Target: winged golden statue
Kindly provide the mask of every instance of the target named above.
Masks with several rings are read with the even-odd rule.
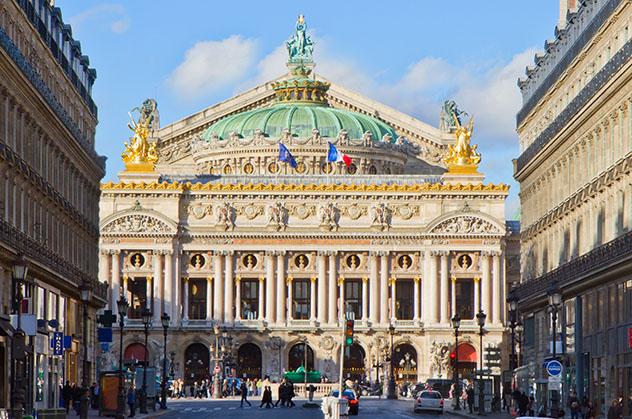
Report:
[[[145,112],[141,109],[137,120],[135,121],[130,112],[131,123],[127,125],[134,134],[130,141],[125,143],[125,150],[122,154],[122,158],[128,171],[153,171],[155,163],[159,160],[155,142],[149,142],[148,139],[155,120],[155,106],[152,112]]]
[[[474,119],[470,118],[467,126],[462,126],[457,116],[452,114],[453,119],[456,129],[455,128],[456,145],[448,145],[448,151],[447,155],[443,160],[448,167],[448,171],[454,173],[476,173],[481,160],[481,156],[477,151],[477,145],[471,145],[470,142],[473,131]]]

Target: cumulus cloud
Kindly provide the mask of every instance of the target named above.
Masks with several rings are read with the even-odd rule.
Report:
[[[218,41],[205,41],[197,43],[185,53],[184,61],[172,72],[168,79],[168,83],[179,96],[186,98],[197,98],[204,95],[224,88],[243,79],[257,58],[257,40],[244,38],[238,35],[233,35],[225,39]]]
[[[131,24],[131,19],[127,13],[125,7],[120,4],[100,4],[71,17],[69,21],[73,27],[79,27],[91,21],[101,21],[107,24],[110,30],[117,34],[123,34],[128,30]]]

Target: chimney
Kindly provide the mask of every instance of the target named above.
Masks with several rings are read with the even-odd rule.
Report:
[[[558,28],[561,29],[565,28],[566,24],[566,18],[567,12],[575,12],[577,9],[577,0],[560,0],[560,12],[558,24]]]

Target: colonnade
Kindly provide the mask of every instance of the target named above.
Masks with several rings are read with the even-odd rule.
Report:
[[[503,322],[505,284],[504,279],[504,255],[499,251],[477,251],[480,261],[479,270],[450,272],[451,253],[446,250],[425,250],[420,253],[419,269],[403,272],[394,268],[395,253],[386,251],[371,251],[368,255],[367,271],[352,275],[339,269],[342,252],[332,251],[316,251],[315,274],[297,272],[288,268],[288,253],[284,251],[265,251],[263,261],[264,273],[253,278],[258,281],[257,315],[255,319],[241,319],[241,278],[235,267],[235,251],[213,251],[211,269],[206,277],[206,319],[229,325],[246,321],[265,321],[269,326],[285,327],[296,321],[292,315],[292,284],[295,278],[309,281],[309,324],[336,326],[344,319],[345,303],[345,283],[347,279],[361,280],[361,319],[363,325],[383,326],[400,321],[397,317],[397,283],[401,280],[412,280],[413,292],[412,321],[430,327],[437,325],[448,325],[456,307],[457,281],[467,279],[474,279],[474,311],[481,309],[488,315],[488,322],[497,324]],[[160,250],[151,252],[153,263],[152,274],[147,276],[147,294],[153,306],[154,320],[159,325],[161,312],[167,312],[175,322],[188,322],[190,281],[186,275],[175,275],[180,269],[181,257],[171,251]],[[121,294],[127,295],[128,285],[121,266],[121,252],[116,250],[101,252],[101,278],[110,277],[110,308],[116,311],[116,301]]]

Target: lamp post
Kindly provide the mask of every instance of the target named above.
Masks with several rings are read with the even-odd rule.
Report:
[[[394,341],[393,343],[395,327],[392,323],[389,327],[390,341],[390,346],[389,369],[389,375],[388,392],[387,399],[397,399],[395,378],[394,377],[393,361],[394,355]]]
[[[92,297],[92,287],[87,283],[83,283],[80,287],[80,292],[83,308],[83,352],[82,375],[82,384],[80,406],[80,419],[87,419],[88,415],[89,403],[88,364],[88,305]]]
[[[454,375],[454,392],[453,396],[454,400],[454,410],[461,410],[460,403],[460,384],[459,380],[458,357],[458,331],[460,324],[461,319],[458,313],[455,313],[451,320],[452,326],[454,329],[455,343],[455,347],[454,352],[455,352]]]
[[[520,367],[521,366],[522,354],[522,336],[524,331],[524,327],[522,323],[523,322],[518,321],[515,327],[516,340],[518,347],[518,349],[516,353],[516,368]]]
[[[484,400],[484,393],[483,370],[483,337],[485,333],[484,329],[486,317],[486,315],[481,308],[476,315],[477,323],[479,327],[479,345],[480,349],[479,354],[480,363],[479,380],[478,411],[479,415],[485,415]]]
[[[140,395],[140,414],[147,414],[147,369],[149,362],[148,338],[149,328],[151,326],[152,312],[148,308],[144,308],[142,314],[142,319],[144,327],[144,334],[145,338],[144,345],[145,346],[144,353],[143,381],[141,390]]]
[[[305,335],[302,339],[304,354],[304,396],[307,397],[307,370],[308,372],[307,363],[308,358],[307,354],[308,348],[307,344],[308,340],[306,336]]]
[[[548,293],[548,309],[552,316],[552,334],[553,338],[552,353],[552,359],[556,361],[557,355],[556,351],[557,337],[557,311],[562,302],[562,295],[557,282],[553,282]],[[559,402],[560,396],[558,390],[553,390],[551,396],[551,417],[555,418],[559,418]]]
[[[19,254],[12,267],[13,290],[13,310],[17,317],[17,330],[14,332],[12,342],[12,361],[13,366],[11,396],[11,406],[12,418],[22,418],[24,413],[24,400],[25,396],[24,381],[25,372],[24,365],[26,355],[25,346],[25,334],[21,327],[21,316],[23,296],[22,289],[25,283],[28,271],[28,267],[22,255]]]
[[[116,419],[124,419],[125,415],[125,394],[123,372],[123,339],[124,321],[128,311],[129,307],[128,303],[125,297],[121,296],[117,303],[119,318],[119,332],[120,336],[119,355],[119,363],[118,402]]]
[[[164,333],[163,358],[162,378],[161,387],[161,404],[160,409],[167,409],[167,371],[167,334],[169,326],[170,316],[166,313],[162,313],[161,320]]]
[[[507,299],[508,306],[509,310],[511,335],[511,346],[510,365],[510,369],[513,375],[514,371],[517,367],[516,359],[515,342],[515,331],[517,324],[517,306],[518,300],[513,291],[511,291]]]
[[[221,399],[221,384],[220,382],[221,378],[220,374],[221,370],[219,367],[220,356],[219,351],[220,349],[219,342],[221,331],[219,325],[215,324],[213,328],[213,332],[215,337],[215,347],[213,351],[215,357],[215,361],[213,385],[214,398]]]

